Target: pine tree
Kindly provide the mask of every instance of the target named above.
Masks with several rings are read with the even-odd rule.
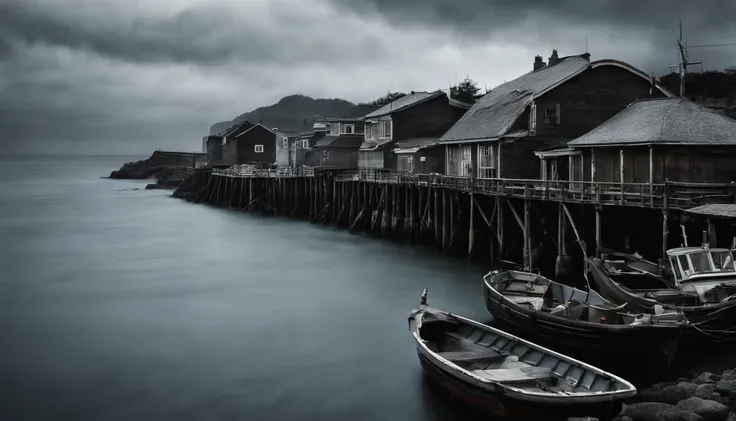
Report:
[[[456,86],[450,88],[450,94],[451,98],[461,101],[469,103],[475,103],[475,96],[479,93],[480,89],[475,81],[466,76],[466,78]]]

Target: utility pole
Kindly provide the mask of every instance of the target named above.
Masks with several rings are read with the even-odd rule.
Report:
[[[680,96],[683,97],[685,96],[685,84],[687,72],[687,67],[691,65],[702,64],[702,61],[693,62],[689,61],[686,41],[683,40],[682,27],[682,22],[680,19],[679,26],[679,37],[677,40],[677,46],[679,54],[679,64],[677,65],[680,75]],[[671,68],[675,67],[675,65],[668,66]]]

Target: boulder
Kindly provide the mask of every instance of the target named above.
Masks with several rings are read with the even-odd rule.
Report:
[[[702,417],[704,421],[725,421],[729,413],[729,408],[722,404],[712,400],[707,400],[696,397],[691,397],[678,403],[675,407],[677,409],[694,413]]]
[[[680,410],[676,408],[672,408],[664,411],[656,421],[703,421],[703,418],[701,416],[691,412]]]
[[[726,379],[724,375],[724,378],[716,383],[715,387],[715,391],[721,395],[726,396],[733,398],[736,397],[736,379],[730,380],[732,379]]]
[[[723,372],[721,376],[723,380],[736,380],[736,370],[727,370]]]
[[[697,385],[708,384],[714,384],[721,380],[723,376],[716,375],[712,373],[708,372],[704,372],[692,381]]]
[[[628,405],[624,408],[622,415],[629,417],[634,421],[649,421],[661,419],[661,417],[665,411],[674,409],[674,405],[660,402],[641,402]]]
[[[717,400],[720,396],[715,390],[717,385],[713,384],[699,384],[696,389],[692,396],[693,396],[708,400]]]
[[[692,396],[696,391],[698,387],[696,384],[687,382],[681,382],[677,384],[656,389],[643,390],[641,393],[641,400],[645,402],[657,402],[668,403],[673,405]]]

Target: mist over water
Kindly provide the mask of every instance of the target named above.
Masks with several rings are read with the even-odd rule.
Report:
[[[429,303],[481,321],[490,318],[483,305],[480,279],[485,270],[420,250],[309,223],[223,210],[169,198],[169,192],[142,190],[146,182],[99,179],[126,162],[140,157],[0,158],[0,368],[0,419],[5,420],[347,420],[469,420],[479,415],[460,412],[458,406],[425,383],[407,326],[408,311],[417,304],[423,287],[429,289]]]

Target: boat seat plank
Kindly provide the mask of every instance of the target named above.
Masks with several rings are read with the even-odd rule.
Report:
[[[485,370],[474,370],[473,374],[486,379],[507,384],[514,383],[525,383],[531,381],[551,379],[555,378],[550,369],[539,367],[526,367],[522,368],[509,368]]]
[[[468,363],[472,362],[483,361],[491,362],[493,360],[503,359],[507,357],[489,348],[487,350],[481,351],[455,351],[439,352],[438,355],[452,362],[464,362]]]

